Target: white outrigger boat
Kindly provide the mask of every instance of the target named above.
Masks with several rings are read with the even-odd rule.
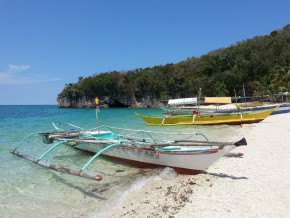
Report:
[[[97,180],[102,180],[102,175],[87,172],[87,168],[95,159],[101,155],[105,155],[114,159],[121,160],[134,165],[146,167],[150,166],[171,167],[180,173],[195,174],[205,170],[217,160],[238,146],[247,145],[245,138],[235,142],[210,142],[202,133],[183,133],[161,132],[125,129],[106,126],[103,126],[90,130],[73,129],[68,131],[64,131],[58,128],[54,131],[50,132],[35,133],[22,140],[19,144],[11,153],[31,161],[37,164],[54,170],[92,179]],[[75,170],[48,163],[43,160],[51,151],[61,145],[68,145],[78,149],[96,153],[80,170]],[[53,145],[39,157],[35,158],[18,151],[19,147],[23,146],[29,137],[36,134],[41,135],[43,143]],[[196,137],[200,137],[204,140],[195,140]],[[156,139],[155,135],[160,135]],[[69,124],[74,127],[77,126]]]

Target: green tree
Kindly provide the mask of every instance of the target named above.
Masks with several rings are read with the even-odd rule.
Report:
[[[223,83],[225,82],[219,82],[219,81],[215,83],[212,88],[213,95],[219,97],[224,96],[228,96],[228,91],[225,84]]]

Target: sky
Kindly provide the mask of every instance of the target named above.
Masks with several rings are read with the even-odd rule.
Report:
[[[258,36],[269,35],[272,31],[281,29],[290,23],[290,0],[84,0],[0,0],[0,105],[57,105],[57,95],[62,91],[66,84],[77,82],[79,77],[87,77],[97,73],[115,71],[123,71],[156,66],[179,62],[191,57],[198,57],[216,49],[224,48],[242,41]]]

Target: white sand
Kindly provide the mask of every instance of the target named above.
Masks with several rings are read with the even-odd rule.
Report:
[[[247,138],[248,143],[247,147],[240,147],[233,150],[233,152],[241,152],[245,154],[242,158],[232,157],[223,157],[209,168],[206,173],[193,176],[185,175],[166,174],[159,177],[150,177],[142,183],[143,187],[128,193],[127,197],[120,202],[108,211],[104,217],[147,217],[261,217],[290,217],[290,113],[270,116],[261,123],[249,125],[244,125],[241,129],[241,135]]]

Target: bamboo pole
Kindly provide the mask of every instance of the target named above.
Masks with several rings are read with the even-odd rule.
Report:
[[[27,155],[14,150],[10,152],[15,155],[25,159],[31,161],[36,164],[46,168],[52,169],[52,170],[56,171],[73,175],[83,177],[89,179],[100,181],[103,177],[101,175],[97,174],[89,173],[90,172],[85,172],[82,170],[76,170],[65,167],[60,166],[52,164],[45,162],[39,160],[34,158]]]

